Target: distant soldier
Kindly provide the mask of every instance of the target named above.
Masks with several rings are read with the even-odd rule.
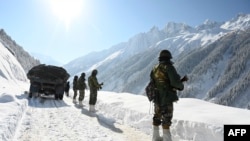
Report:
[[[83,104],[84,103],[82,103],[84,99],[85,95],[85,90],[87,87],[86,83],[85,82],[85,73],[82,73],[80,77],[77,82],[77,86],[79,90],[80,95],[79,96],[79,100],[78,98],[79,102],[79,106],[81,106],[82,108]]]
[[[100,83],[99,85],[97,78],[96,77],[97,73],[98,73],[96,69],[94,71],[93,69],[91,76],[88,77],[88,83],[90,91],[89,107],[89,111],[92,112],[96,111],[95,110],[95,106],[97,99],[97,91],[101,89],[103,84],[104,83]]]
[[[70,96],[69,95],[70,84],[68,80],[65,87],[65,92],[66,96]]]
[[[78,77],[79,76],[75,75],[73,81],[73,89],[74,93],[73,98],[73,103],[76,103],[77,89],[78,91],[77,85]]]

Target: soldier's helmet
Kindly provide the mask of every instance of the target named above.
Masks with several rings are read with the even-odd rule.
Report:
[[[172,55],[171,55],[170,51],[166,50],[162,50],[160,53],[159,58],[163,58],[172,59]]]
[[[75,74],[74,79],[78,79],[78,76],[76,75]]]
[[[81,73],[81,76],[85,77],[85,73],[83,73],[85,72]]]
[[[95,68],[92,72],[92,75],[97,75],[98,72]]]

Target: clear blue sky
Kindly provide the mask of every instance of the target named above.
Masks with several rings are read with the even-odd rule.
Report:
[[[65,4],[64,10],[60,10],[60,5],[62,5],[64,0],[0,0],[0,28],[2,28],[21,46],[27,51],[43,54],[51,57],[64,64],[70,61],[93,51],[100,51],[122,42],[128,41],[129,38],[141,32],[148,32],[154,25],[161,29],[169,22],[183,22],[191,26],[196,26],[201,24],[207,19],[220,22],[229,20],[241,13],[250,14],[250,0],[68,0],[71,2]],[[80,3],[73,4],[74,1],[80,1]],[[52,1],[56,3],[53,5]]]

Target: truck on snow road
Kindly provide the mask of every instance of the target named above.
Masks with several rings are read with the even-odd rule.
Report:
[[[27,72],[27,76],[30,81],[30,86],[29,95],[30,99],[33,95],[45,94],[46,95],[54,95],[55,99],[59,99],[62,100],[63,98],[64,93],[64,89],[66,85],[67,81],[70,76],[64,68],[56,66],[42,64],[40,65],[35,66]]]

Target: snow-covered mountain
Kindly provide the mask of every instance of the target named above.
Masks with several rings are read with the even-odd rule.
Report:
[[[40,64],[40,61],[36,59],[33,57],[19,45],[8,35],[6,33],[4,30],[5,29],[0,29],[0,42],[4,47],[8,49],[10,53],[12,53],[24,69],[26,73],[34,66]]]
[[[222,37],[211,44],[205,48],[197,48],[187,55],[181,57],[176,64],[178,68],[181,73],[188,73],[190,78],[191,78],[189,82],[187,82],[187,86],[186,90],[181,93],[181,97],[193,97],[208,100],[219,104],[228,105],[236,107],[246,108],[250,109],[250,102],[249,104],[250,96],[249,97],[250,87],[249,89],[250,82],[250,28],[244,31],[235,31],[228,34]]]
[[[0,66],[0,80],[5,81],[5,82],[12,81],[14,82],[15,80],[19,81],[28,82],[27,79],[26,74],[23,68],[18,61],[8,49],[4,47],[2,43],[0,41],[0,61],[1,59]]]
[[[29,82],[26,75],[25,71],[19,62],[13,54],[14,53],[10,52],[0,41],[0,83],[1,89],[0,87],[2,93],[0,93],[0,103],[2,108],[7,108],[1,104],[5,103],[1,101],[7,98],[8,100],[8,97],[2,97],[2,96],[4,93],[5,92],[11,91],[19,93],[21,89],[23,91],[27,91],[29,87]],[[1,111],[1,113],[5,114],[6,113]]]
[[[248,108],[249,96],[242,104],[235,104],[250,90],[245,87],[249,84],[249,47],[248,39],[249,40],[250,14],[240,14],[231,20],[221,23],[207,20],[202,24],[196,27],[192,27],[182,23],[178,23],[170,22],[161,30],[155,27],[147,32],[138,34],[131,38],[127,41],[113,46],[109,49],[98,52],[94,52],[82,57],[75,59],[64,66],[72,76],[85,72],[88,76],[93,69],[98,69],[99,72],[98,77],[99,81],[104,82],[103,90],[119,92],[127,92],[137,94],[145,94],[144,88],[149,80],[149,74],[154,64],[156,64],[160,50],[167,49],[171,51],[174,57],[175,66],[181,75],[189,74],[190,80],[183,92],[178,94],[182,97],[193,97],[211,101],[226,105],[244,108]],[[235,72],[242,75],[238,75],[236,80],[231,83],[227,79]],[[243,51],[245,55],[240,59],[243,61],[238,61],[238,57]],[[198,75],[196,74],[201,67],[206,68]],[[240,63],[241,68],[237,64],[232,65],[235,61]],[[230,69],[235,68],[234,72]],[[235,94],[234,98],[230,97]],[[240,37],[246,37],[243,39]]]

